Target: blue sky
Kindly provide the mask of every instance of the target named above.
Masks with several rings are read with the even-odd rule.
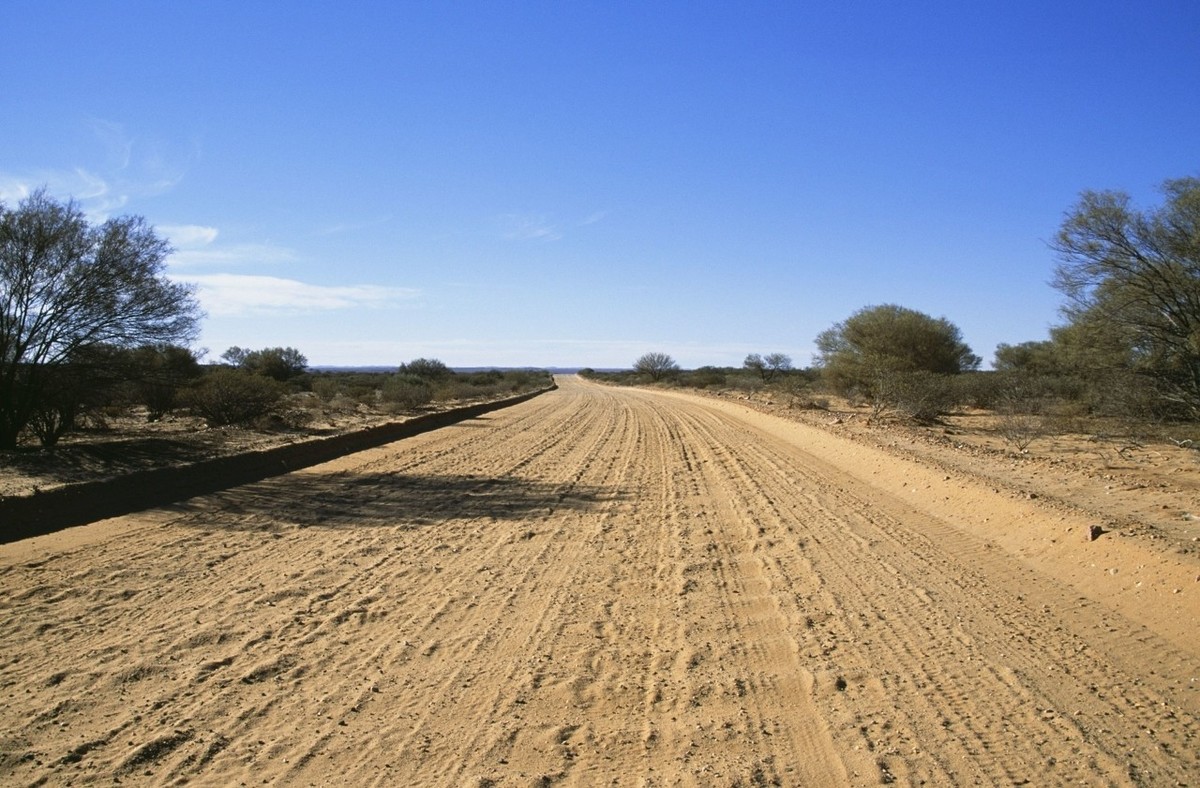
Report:
[[[628,366],[646,350],[670,352],[683,366],[739,365],[748,352],[783,352],[807,366],[816,334],[867,304],[895,303],[952,320],[978,355],[990,360],[997,343],[1041,339],[1058,319],[1059,295],[1048,286],[1055,260],[1046,244],[1082,189],[1123,188],[1148,208],[1163,179],[1200,174],[1200,4],[1193,2],[635,2],[14,2],[5,5],[0,63],[0,198],[11,207],[32,188],[77,199],[92,218],[141,214],[175,245],[170,276],[195,283],[207,314],[200,343],[216,356],[229,347],[296,346],[315,364],[395,364],[424,355],[455,365]]]

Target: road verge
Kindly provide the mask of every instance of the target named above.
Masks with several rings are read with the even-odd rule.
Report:
[[[474,404],[334,436],[315,439],[182,465],[135,472],[114,478],[69,485],[44,492],[0,499],[0,543],[12,542],[158,506],[279,475],[451,425],[527,401],[558,386],[552,386],[501,400]]]

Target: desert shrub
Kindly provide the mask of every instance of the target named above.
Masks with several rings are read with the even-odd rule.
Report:
[[[349,399],[355,403],[375,407],[378,403],[378,392],[389,373],[367,372],[338,372],[323,372],[310,376],[308,388],[328,403],[338,399]]]
[[[27,423],[27,430],[35,436],[43,447],[50,447],[56,445],[62,436],[76,429],[79,416],[79,403],[72,398],[49,396],[43,397]]]
[[[589,379],[617,385],[636,385],[638,382],[638,373],[632,370],[596,370],[593,369],[585,376]]]
[[[700,389],[712,387],[721,387],[725,385],[727,376],[726,370],[712,366],[705,366],[692,371],[682,372],[679,377],[679,385]]]
[[[277,347],[252,350],[235,346],[230,348],[222,354],[222,359],[231,364],[244,370],[269,377],[281,382],[288,381],[301,375],[307,367],[307,358],[293,347]]]
[[[126,367],[118,361],[123,357],[119,349],[103,347],[80,352],[75,359],[63,364],[47,365],[40,370],[40,395],[27,417],[26,431],[36,437],[43,447],[55,446],[63,436],[87,425],[97,426],[104,424],[103,410],[110,409],[120,412],[129,406],[122,396],[125,386]]]
[[[157,421],[175,409],[179,403],[180,393],[184,386],[200,377],[200,366],[193,352],[183,347],[168,345],[138,347],[129,354],[128,362],[132,399],[147,408],[147,421]]]
[[[285,393],[285,387],[271,378],[234,369],[220,368],[208,372],[190,391],[187,401],[193,413],[202,417],[212,426],[249,424],[271,413]]]
[[[492,369],[471,373],[458,375],[461,382],[474,386],[479,387],[495,386],[504,382],[506,378],[506,373],[496,369]],[[508,372],[508,376],[518,377],[521,371]]]
[[[1026,451],[1033,441],[1047,434],[1049,423],[1045,417],[1039,414],[1016,412],[1001,409],[998,413],[998,431],[1005,442],[1021,453]]]
[[[980,372],[976,371],[961,374],[955,377],[954,384],[957,389],[957,398],[960,404],[967,407],[986,410],[994,408],[998,400],[998,375],[1003,374],[989,371]]]
[[[1187,418],[1191,415],[1187,407],[1164,395],[1159,381],[1149,375],[1128,369],[1104,370],[1087,383],[1085,391],[1086,401],[1092,413],[1100,416],[1152,422]]]
[[[510,392],[518,392],[531,390],[549,385],[551,381],[550,374],[542,370],[535,370],[519,369],[509,371],[504,374],[503,385]]]
[[[158,380],[142,381],[137,385],[137,396],[141,403],[146,409],[147,421],[153,422],[158,421],[175,409],[179,403],[179,386],[166,381]]]
[[[817,394],[812,378],[803,374],[798,373],[785,376],[772,386],[772,390],[792,408],[829,410],[830,402],[828,398]]]
[[[834,391],[848,395],[857,390],[869,393],[872,387],[877,387],[881,378],[913,373],[957,374],[976,369],[981,361],[962,340],[960,329],[944,318],[934,318],[918,311],[890,304],[862,308],[846,320],[821,333],[816,340],[819,353],[817,361],[828,384]]]
[[[316,418],[316,414],[312,408],[315,403],[292,397],[282,406],[277,408],[270,417],[277,421],[278,426],[294,430],[301,430],[312,424]]]
[[[428,404],[433,399],[433,389],[427,380],[414,375],[397,374],[385,380],[380,395],[383,402],[394,409],[409,410]]]
[[[1053,378],[1048,375],[1017,370],[997,372],[987,378],[986,398],[997,417],[997,430],[1004,441],[1018,451],[1024,452],[1036,439],[1048,433],[1050,422],[1045,415],[1055,399]]]
[[[502,388],[494,384],[490,385],[473,385],[466,381],[451,379],[436,386],[432,393],[432,399],[439,401],[464,400],[480,397],[485,397],[496,393]]]
[[[881,375],[876,379],[875,388],[871,400],[875,409],[873,415],[877,416],[890,409],[919,422],[932,422],[958,405],[958,393],[953,383],[952,376],[924,371],[892,372]]]
[[[1151,423],[1188,418],[1188,412],[1163,394],[1156,379],[1131,369],[1095,369],[1086,371],[1033,372],[1023,370],[977,373],[965,400],[975,406],[995,410],[1020,410],[1023,406],[1027,412],[1041,414],[1061,413],[1081,417],[1117,418]]]
[[[730,389],[737,391],[748,393],[755,393],[761,391],[765,388],[765,384],[758,375],[740,371],[736,371],[729,373],[726,377],[725,386]]]
[[[321,401],[328,402],[332,401],[338,394],[342,392],[343,386],[334,378],[329,376],[319,375],[312,378],[311,385],[312,392],[316,394]]]
[[[350,412],[355,411],[365,406],[344,394],[336,394],[327,404],[328,408],[334,412]]]
[[[347,386],[342,394],[356,403],[370,407],[376,406],[380,402],[382,384],[378,384],[362,382],[357,382]]]
[[[451,377],[455,374],[445,363],[437,359],[419,358],[401,365],[398,370],[399,375],[409,375],[429,381],[441,381]]]

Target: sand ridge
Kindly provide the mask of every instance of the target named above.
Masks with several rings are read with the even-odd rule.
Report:
[[[1141,596],[1115,592],[1081,567],[1098,550],[1138,550],[1136,545],[1075,540],[1085,520],[771,417],[699,398],[602,387],[563,377],[560,390],[469,422],[184,503],[0,547],[0,781],[10,784],[550,785],[1188,784],[1200,780],[1200,659],[1195,592],[1171,593],[1177,566],[1164,555],[1128,553],[1147,576]]]

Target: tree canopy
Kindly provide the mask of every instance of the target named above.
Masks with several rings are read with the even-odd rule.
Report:
[[[1088,325],[1120,339],[1126,349],[1127,365],[1156,379],[1164,396],[1187,409],[1193,417],[1200,416],[1200,177],[1166,180],[1160,188],[1166,200],[1157,210],[1137,211],[1126,193],[1118,191],[1086,191],[1067,214],[1053,245],[1060,258],[1053,285],[1068,298],[1063,311],[1071,327],[1084,331]]]
[[[233,346],[222,354],[222,359],[246,371],[284,382],[303,374],[307,368],[307,358],[297,349],[290,347],[277,347],[254,350]]]
[[[758,374],[764,382],[769,382],[778,376],[792,369],[792,359],[786,354],[776,352],[768,354],[764,357],[757,353],[748,354],[743,363],[744,368]]]
[[[12,448],[44,398],[52,368],[68,364],[101,347],[131,348],[136,346],[187,343],[195,338],[200,312],[191,287],[165,277],[165,260],[172,249],[141,217],[120,217],[91,227],[76,202],[59,203],[40,190],[22,200],[15,210],[0,204],[0,448]]]
[[[865,307],[819,335],[816,340],[818,351],[817,364],[835,389],[847,391],[857,388],[869,390],[878,375],[911,372],[954,374],[978,368],[980,360],[962,340],[960,330],[944,318],[934,318],[918,311],[895,305],[886,305]]]
[[[456,374],[445,363],[438,359],[431,359],[422,357],[400,365],[397,372],[402,375],[411,375],[429,381],[435,382],[445,380]]]

